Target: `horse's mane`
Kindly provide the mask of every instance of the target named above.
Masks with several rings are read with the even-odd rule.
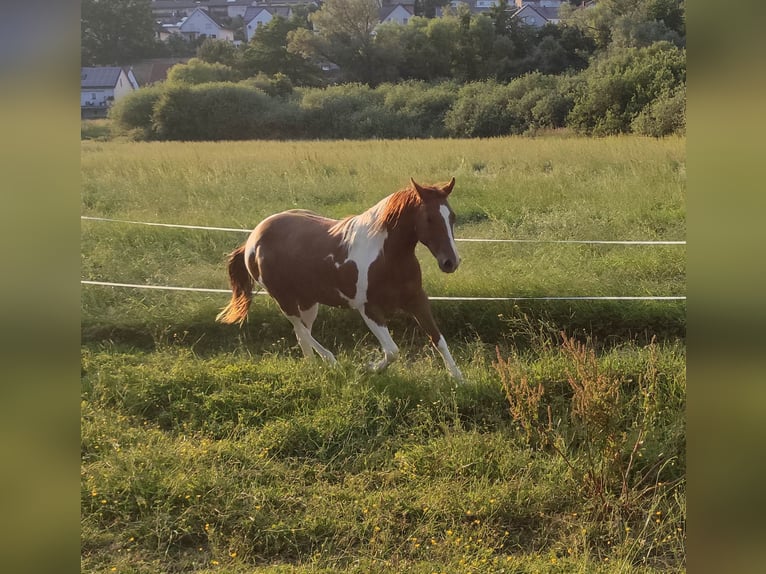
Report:
[[[345,236],[349,232],[351,223],[366,223],[371,231],[376,232],[395,226],[406,209],[421,205],[423,201],[414,188],[407,187],[392,194],[368,210],[356,216],[349,216],[339,221],[329,229],[330,233],[339,233]]]
[[[405,210],[421,205],[423,201],[418,193],[411,187],[407,187],[392,194],[387,201],[383,210],[379,214],[374,226],[378,229],[395,226]]]

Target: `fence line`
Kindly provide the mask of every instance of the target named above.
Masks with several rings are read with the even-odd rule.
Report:
[[[671,301],[686,300],[686,296],[552,296],[530,297],[467,297],[433,296],[428,298],[433,301],[543,301],[586,300],[623,301]],[[230,289],[201,288],[122,283],[87,280],[81,280],[81,284],[103,286],[129,288],[162,290],[216,293],[231,293]],[[257,291],[253,294],[267,295],[266,291]]]
[[[496,243],[542,243],[565,244],[601,244],[624,245],[686,245],[686,241],[661,241],[625,240],[578,240],[512,239],[470,238],[456,238],[455,242]],[[234,232],[251,233],[251,229],[174,224],[147,222],[85,216],[81,216],[81,220],[122,223],[131,224],[172,228],[195,229],[200,230]]]

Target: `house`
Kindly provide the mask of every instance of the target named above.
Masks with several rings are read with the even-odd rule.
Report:
[[[132,71],[140,86],[146,86],[166,80],[168,72],[174,65],[187,62],[190,58],[176,57],[168,57],[166,58],[155,58],[142,60],[131,63]]]
[[[184,18],[178,27],[178,32],[185,38],[189,40],[195,40],[201,37],[226,40],[234,42],[234,30],[227,28],[205,10],[201,8],[196,8],[185,18]]]
[[[414,5],[400,3],[396,3],[380,8],[379,15],[380,23],[383,24],[391,22],[402,25],[406,25],[410,19],[414,16]]]
[[[189,16],[194,9],[199,8],[205,10],[212,16],[220,20],[227,18],[231,19],[240,17],[246,20],[246,12],[251,8],[259,6],[270,7],[272,3],[268,0],[152,0],[151,9],[155,19],[165,23],[176,23],[184,17]],[[277,0],[278,4],[284,6],[309,5],[318,6],[319,0]]]
[[[449,4],[455,11],[459,5],[463,4],[467,5],[470,10],[473,14],[480,14],[488,11],[498,3],[497,0],[451,0]],[[437,15],[440,16],[444,13],[440,10],[437,10]]]
[[[106,117],[109,108],[113,103],[139,87],[131,69],[127,71],[120,67],[82,67],[81,72],[81,118],[90,118]]]
[[[292,15],[292,8],[287,5],[268,5],[266,6],[252,6],[248,8],[243,17],[245,28],[245,39],[249,43],[258,28],[269,23],[273,19],[278,16],[288,20]]]
[[[514,0],[517,8],[512,17],[527,25],[537,27],[541,27],[547,24],[557,24],[560,22],[559,15],[562,0]]]
[[[527,25],[540,27],[548,23],[559,24],[559,11],[563,0],[508,0],[509,7],[508,12],[515,18]],[[498,0],[450,0],[450,6],[455,10],[459,4],[466,4],[473,14],[486,13],[499,3]],[[442,15],[441,11],[437,9],[437,15]]]

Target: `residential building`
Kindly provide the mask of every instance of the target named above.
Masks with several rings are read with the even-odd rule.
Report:
[[[194,40],[201,37],[225,40],[234,42],[234,31],[224,26],[218,19],[201,8],[197,8],[178,25],[178,32],[187,39]]]
[[[517,11],[512,15],[523,23],[530,26],[541,27],[547,24],[557,24],[560,22],[559,15],[562,0],[515,0]]]
[[[281,17],[288,20],[292,15],[292,6],[284,4],[275,5],[269,4],[270,5],[254,6],[248,7],[246,11],[243,15],[243,19],[245,28],[245,36],[247,43],[251,40],[257,29],[262,26],[267,24],[276,17]]]
[[[126,70],[120,67],[82,67],[81,72],[81,118],[90,118],[106,117],[109,108],[113,103],[139,87],[132,70]]]
[[[410,19],[414,16],[414,4],[396,3],[382,7],[379,12],[379,18],[381,24],[390,22],[402,25],[406,25]]]

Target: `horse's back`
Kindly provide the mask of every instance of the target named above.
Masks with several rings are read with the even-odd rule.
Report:
[[[294,209],[281,212],[268,217],[258,224],[252,233],[250,239],[254,244],[277,248],[282,250],[297,249],[302,246],[304,251],[307,246],[306,241],[316,242],[320,244],[328,244],[333,243],[333,238],[329,236],[329,231],[337,221],[319,215],[309,210]]]

